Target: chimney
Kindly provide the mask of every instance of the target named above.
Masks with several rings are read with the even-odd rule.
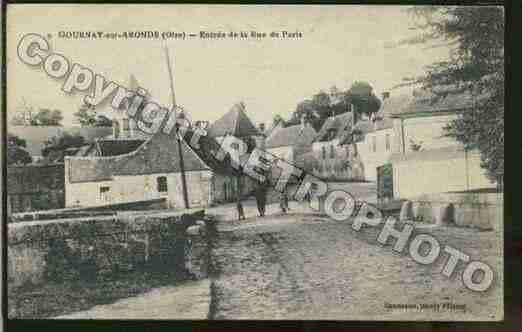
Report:
[[[259,129],[261,132],[262,134],[265,130],[265,123],[260,123],[259,125]]]
[[[387,92],[383,92],[382,95],[382,99],[383,101],[390,97],[390,92],[386,91]]]

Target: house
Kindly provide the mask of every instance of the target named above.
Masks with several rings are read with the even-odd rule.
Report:
[[[257,128],[255,126],[244,110],[239,105],[234,105],[230,111],[226,113],[209,127],[207,135],[215,139],[219,142],[227,135],[232,135],[245,141],[251,138],[255,141],[257,147],[261,148],[264,143],[264,134]]]
[[[424,194],[454,191],[463,191],[488,188],[494,188],[495,184],[489,181],[480,165],[480,154],[475,150],[465,150],[462,144],[451,137],[446,136],[445,127],[458,117],[461,112],[473,107],[473,101],[469,95],[448,96],[433,103],[429,94],[416,92],[413,99],[396,110],[391,115],[395,140],[394,154],[390,157],[393,167],[393,192],[395,198],[411,198]]]
[[[111,156],[65,157],[65,203],[66,207],[80,206],[84,207],[138,201],[165,197],[170,208],[180,208],[184,207],[182,184],[177,141],[174,137],[161,132],[151,137],[132,152]],[[181,140],[189,201],[190,206],[208,206],[212,201],[212,192],[211,188],[213,172],[210,168],[185,142]]]
[[[276,128],[273,132],[266,140],[265,147],[267,152],[269,152],[277,157],[285,160],[289,163],[295,165],[297,158],[303,154],[312,151],[312,144],[317,134],[311,125],[307,121],[302,120],[301,124],[291,126],[284,128]]]
[[[232,135],[242,140],[249,145],[250,151],[255,147],[265,150],[265,136],[262,132],[263,128],[258,129],[247,115],[243,108],[236,105],[229,111],[220,118],[211,124],[207,132],[207,136],[213,139],[220,145],[226,135]],[[238,191],[242,197],[246,196],[250,194],[254,188],[255,184],[254,180],[245,175],[239,176],[234,174],[222,173],[214,177],[214,193],[216,202],[228,202],[237,200]],[[241,162],[247,161],[242,158]]]
[[[356,137],[355,144],[361,161],[364,167],[364,179],[368,181],[377,181],[377,169],[389,162],[391,154],[398,151],[396,150],[395,137],[393,126],[392,114],[400,110],[405,105],[410,102],[411,98],[406,95],[392,96],[388,93],[383,93],[381,108],[374,114],[369,119],[360,121],[354,126],[354,132]]]
[[[355,125],[353,109],[348,112],[327,118],[313,142],[312,147],[313,154],[316,160],[316,165],[314,168],[314,174],[325,179],[349,180],[358,179],[363,179],[364,175],[364,171],[358,155],[357,146],[352,143],[353,139],[353,135],[352,131]]]

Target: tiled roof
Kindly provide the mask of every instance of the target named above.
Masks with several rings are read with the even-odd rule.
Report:
[[[256,136],[262,135],[258,129],[254,125],[244,111],[238,107],[234,107],[219,119],[214,122],[210,127],[207,134],[211,137],[225,136],[225,135],[229,134],[233,135],[237,137]]]
[[[22,139],[26,140],[26,150],[33,156],[42,156],[42,150],[45,146],[45,142],[55,136],[61,135],[65,132],[72,134],[79,134],[85,138],[87,142],[91,142],[97,138],[101,138],[112,133],[112,127],[72,127],[50,126],[16,126],[8,125],[7,132],[12,135],[15,135]]]
[[[327,118],[321,128],[315,139],[316,142],[324,141],[328,141],[336,138],[341,141],[345,140],[347,135],[351,132],[352,116],[352,112],[347,112],[342,114],[332,117]]]
[[[391,116],[398,116],[402,115],[429,112],[434,112],[453,111],[469,107],[472,105],[472,96],[468,94],[450,95],[443,97],[433,98],[432,94],[425,92],[416,92],[412,98],[411,96],[409,102],[404,102],[404,105],[392,111]]]
[[[95,143],[91,144],[85,145],[79,148],[78,149],[78,150],[74,155],[79,157],[86,156],[90,155],[90,152],[94,149],[96,148]]]
[[[172,136],[160,132],[153,136],[134,151],[126,154],[110,157],[85,157],[81,158],[73,157],[70,158],[70,167],[68,170],[71,182],[89,182],[106,180],[110,180],[113,176],[124,175],[157,174],[155,173],[175,173],[180,172],[178,148],[176,139]],[[184,159],[185,170],[190,171],[205,170],[209,169],[206,163],[182,140],[182,151]]]
[[[124,140],[121,139],[117,140],[98,140],[96,143],[100,152],[101,156],[115,156],[125,154],[134,151],[145,142],[144,140],[134,139]]]
[[[298,125],[290,126],[289,127],[277,129],[266,142],[266,148],[274,148],[284,146],[311,145],[314,139],[317,134],[315,130],[309,125],[307,125],[303,128],[301,124]]]

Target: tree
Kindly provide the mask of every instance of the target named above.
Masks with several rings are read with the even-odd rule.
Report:
[[[64,155],[67,155],[67,149],[72,148],[77,148],[82,146],[86,144],[85,138],[79,134],[74,134],[63,132],[64,133],[55,136],[49,139],[45,144],[42,154],[48,162],[58,161],[62,160]]]
[[[373,89],[369,83],[361,81],[355,81],[347,92],[346,94],[346,98],[349,103],[353,104],[355,110],[358,115],[364,114],[368,116],[378,111],[381,105],[381,101],[375,95],[373,92]]]
[[[15,126],[22,126],[26,125],[26,121],[23,115],[23,113],[17,113],[11,118],[10,123],[10,125]]]
[[[95,106],[89,104],[83,103],[78,110],[74,115],[80,123],[82,127],[97,126],[104,127],[108,127],[112,126],[112,120],[105,116],[106,115],[98,114],[95,109]]]
[[[273,118],[272,125],[273,128],[277,126],[280,123],[282,123],[284,127],[285,123],[285,122],[283,118],[280,114],[276,114]]]
[[[97,117],[95,126],[102,127],[112,127],[112,120],[106,116],[101,114],[97,116]]]
[[[34,117],[34,121],[40,126],[61,126],[61,122],[63,119],[63,117],[60,110],[52,110],[48,109],[44,108],[46,109],[40,109],[36,115]]]
[[[36,112],[35,111],[33,106],[29,104],[25,98],[22,98],[16,109],[15,114],[11,117],[10,124],[14,126],[29,126],[33,125],[34,126],[38,125],[36,121],[34,116]]]
[[[413,39],[402,41],[409,44],[428,43],[437,43],[451,47],[449,60],[436,62],[429,66],[425,74],[413,82],[422,84],[423,88],[433,93],[435,100],[450,95],[470,94],[474,103],[446,128],[447,134],[461,142],[469,149],[477,148],[481,154],[481,165],[490,179],[502,186],[504,171],[504,25],[505,17],[503,7],[451,7],[427,6],[412,8],[411,12],[419,35]]]
[[[7,165],[11,165],[28,164],[32,162],[32,158],[30,154],[24,149],[26,146],[26,141],[16,136],[8,134],[6,138],[7,152]]]
[[[291,118],[286,124],[291,125],[300,124],[303,115],[306,121],[310,122],[315,129],[319,130],[328,117],[339,115],[350,111],[352,104],[357,113],[369,115],[379,110],[381,104],[380,100],[376,97],[370,84],[363,82],[354,81],[349,90],[343,92],[334,86],[329,89],[329,93],[321,91],[313,95],[311,99],[307,99],[301,102],[297,105],[296,110],[292,113]]]

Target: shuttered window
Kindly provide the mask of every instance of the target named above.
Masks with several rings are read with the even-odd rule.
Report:
[[[157,188],[158,192],[168,192],[167,178],[165,176],[161,176],[157,178]]]

